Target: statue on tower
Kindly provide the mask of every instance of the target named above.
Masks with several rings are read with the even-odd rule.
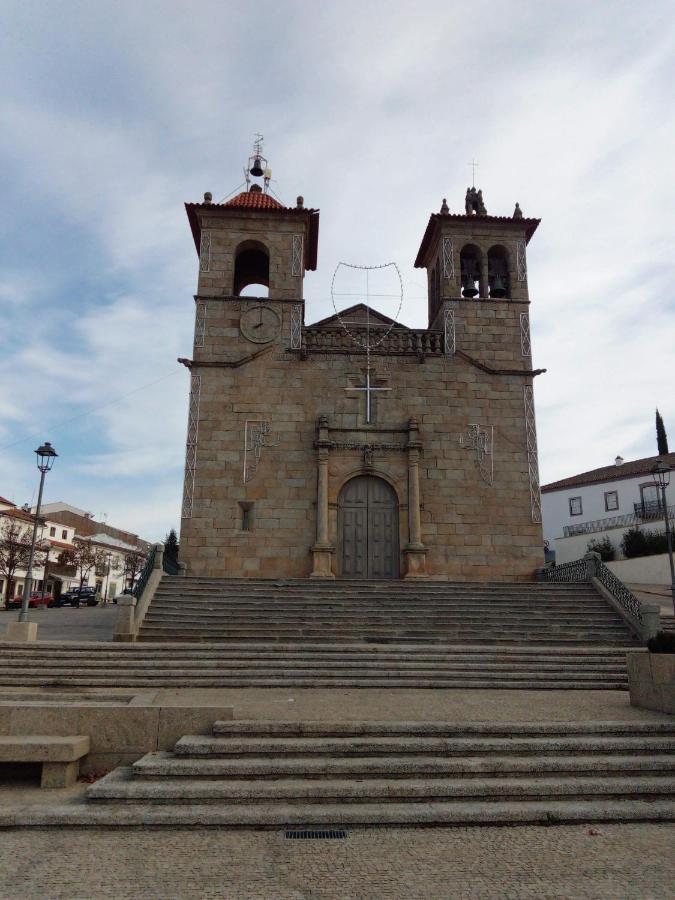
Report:
[[[465,200],[465,210],[467,215],[487,215],[487,211],[483,199],[482,190],[477,190],[475,186],[467,188]]]

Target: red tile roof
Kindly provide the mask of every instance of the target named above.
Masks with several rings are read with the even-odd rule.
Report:
[[[675,467],[675,452],[656,456],[625,462],[619,466],[615,464],[598,468],[541,486],[541,492],[546,493],[568,488],[623,479],[642,475],[647,476],[651,475],[651,470],[660,458],[671,467]]]
[[[249,192],[243,192],[222,205],[228,207],[232,207],[254,209],[284,209],[283,205],[272,196],[259,191],[260,192],[247,191]]]
[[[12,507],[15,507],[16,505],[7,499],[1,496],[0,497],[0,503],[8,505]]]
[[[242,193],[225,203],[186,203],[185,206],[196,249],[199,255],[201,240],[201,216],[209,212],[215,215],[245,215],[250,211],[299,218],[307,223],[307,237],[304,248],[305,270],[316,270],[318,253],[319,210],[301,207],[285,207],[274,198],[261,192],[252,191]]]
[[[21,509],[14,508],[0,511],[0,516],[5,516],[18,519],[32,523],[34,519],[33,515],[30,514]]]

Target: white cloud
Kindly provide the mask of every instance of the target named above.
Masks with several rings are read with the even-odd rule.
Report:
[[[675,186],[670,157],[675,135],[669,92],[672,81],[673,35],[666,2],[652,3],[650,13],[625,2],[546,4],[477,2],[466,8],[406,3],[275,4],[265,0],[248,8],[205,1],[198,12],[182,3],[147,1],[63,6],[36,19],[18,2],[8,6],[17,39],[6,29],[0,70],[14,75],[15,91],[0,100],[0,161],[19,226],[4,229],[0,258],[0,440],[0,492],[28,498],[33,489],[32,441],[50,432],[65,447],[50,487],[72,503],[108,509],[108,519],[157,537],[177,522],[186,418],[187,374],[173,360],[190,353],[196,260],[181,201],[199,199],[205,189],[221,197],[237,185],[253,131],[264,130],[278,193],[290,204],[298,193],[322,211],[319,270],[305,280],[309,321],[330,314],[330,278],[338,261],[399,262],[407,285],[402,320],[418,326],[425,322],[424,274],[411,266],[429,215],[446,196],[452,209],[460,210],[474,155],[489,212],[510,215],[515,201],[543,221],[528,250],[535,364],[549,368],[536,384],[542,476],[546,481],[606,463],[616,455],[646,455],[653,451],[653,408],[658,404],[675,437],[675,403],[672,390],[672,214]]]

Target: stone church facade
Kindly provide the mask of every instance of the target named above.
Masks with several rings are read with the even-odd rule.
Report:
[[[429,327],[412,330],[360,304],[313,325],[303,297],[303,274],[317,265],[319,212],[299,203],[288,209],[256,185],[228,202],[185,204],[199,258],[193,358],[180,361],[189,368],[191,382],[180,554],[189,574],[220,577],[423,578],[464,581],[527,580],[544,561],[533,399],[526,247],[539,222],[516,211],[512,217],[489,216],[475,190],[467,192],[465,212],[451,215],[445,201],[439,213],[430,216],[414,265],[428,271]],[[269,296],[261,299],[239,296],[251,284],[268,285]]]

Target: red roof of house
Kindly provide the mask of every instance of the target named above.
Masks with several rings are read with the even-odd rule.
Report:
[[[421,242],[415,262],[415,267],[421,268],[426,266],[426,255],[436,230],[445,221],[460,222],[475,225],[493,224],[510,228],[523,234],[527,243],[533,235],[541,220],[534,218],[515,218],[506,216],[474,215],[442,213],[435,213],[430,216],[428,224]]]
[[[675,467],[675,452],[626,462],[620,465],[612,464],[541,486],[541,492],[545,493],[568,488],[624,479],[642,475],[646,476],[651,474],[651,471],[659,460],[663,460],[669,467]]]
[[[18,519],[29,522],[34,522],[34,516],[28,513],[21,509],[15,508],[11,508],[13,509],[0,510],[0,516],[5,516]]]
[[[14,507],[17,505],[13,503],[7,499],[1,496],[0,497],[0,503],[10,505],[8,506]]]
[[[319,222],[319,210],[300,207],[285,207],[273,197],[260,191],[251,191],[241,193],[225,203],[186,203],[185,206],[196,249],[199,255],[201,243],[201,217],[205,212],[217,215],[247,215],[252,212],[288,216],[307,221],[307,239],[304,243],[304,264],[306,270],[315,270],[317,265]]]
[[[61,542],[48,537],[43,538],[48,541],[51,547],[73,550],[75,546],[71,543]]]

